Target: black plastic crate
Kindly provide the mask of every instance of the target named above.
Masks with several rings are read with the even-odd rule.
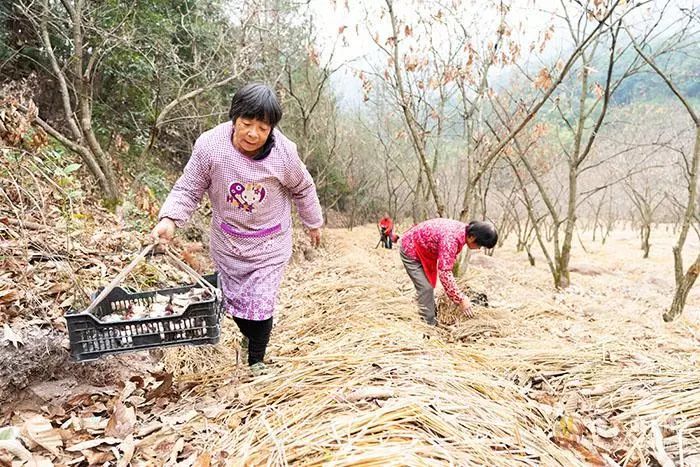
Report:
[[[220,340],[222,303],[216,296],[201,302],[189,304],[181,314],[161,317],[143,318],[109,322],[102,322],[101,318],[126,307],[132,303],[148,306],[153,302],[156,295],[171,295],[185,292],[199,285],[196,284],[182,287],[135,293],[116,286],[90,313],[69,312],[65,315],[69,334],[71,357],[78,361],[94,360],[104,355],[141,350],[165,346],[215,344]],[[203,276],[212,285],[217,285],[217,274]]]

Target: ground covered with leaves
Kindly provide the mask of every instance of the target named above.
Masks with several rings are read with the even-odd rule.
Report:
[[[269,373],[254,377],[243,363],[238,332],[232,322],[225,320],[221,344],[207,347],[178,347],[159,352],[126,354],[85,364],[64,363],[69,370],[27,379],[23,397],[3,414],[2,463],[36,462],[45,465],[159,464],[178,465],[423,465],[427,463],[461,465],[698,465],[700,450],[700,369],[697,362],[700,327],[697,292],[691,295],[686,315],[672,324],[663,323],[660,314],[672,297],[671,259],[661,230],[650,260],[641,260],[635,232],[620,231],[605,245],[587,244],[588,253],[577,251],[571,288],[555,292],[541,260],[534,268],[508,244],[490,256],[474,254],[461,284],[488,295],[489,307],[477,308],[477,318],[467,321],[443,302],[438,328],[420,322],[411,286],[395,250],[377,249],[374,227],[326,231],[325,247],[309,262],[299,253],[283,284],[277,320],[268,352]],[[20,327],[13,342],[4,334],[5,360],[21,357],[27,342]],[[60,305],[67,298],[55,293],[42,300]],[[103,280],[116,272],[119,262],[110,262],[103,276]],[[6,321],[13,333],[21,307],[15,318]],[[43,326],[60,335],[60,324]],[[61,322],[50,315],[36,319]],[[55,261],[37,262],[44,268]]]

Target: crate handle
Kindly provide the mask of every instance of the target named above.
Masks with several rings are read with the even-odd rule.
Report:
[[[156,243],[154,243],[147,246],[133,259],[131,263],[124,268],[99,294],[92,302],[84,312],[85,313],[91,313],[96,307],[115,287],[121,283],[121,282],[148,253],[155,247]]]
[[[91,313],[97,306],[116,286],[120,284],[125,277],[153,250],[157,243],[153,243],[148,245],[108,284],[92,302],[83,313]],[[202,276],[172,253],[169,247],[166,247],[166,252],[171,260],[180,268],[191,276],[202,286],[206,289],[210,290],[219,301],[221,300],[221,294],[220,290],[202,278]]]
[[[202,277],[202,276],[186,263],[180,259],[177,255],[175,255],[169,247],[166,247],[166,252],[168,256],[170,261],[187,273],[199,283],[203,287],[211,291],[217,299],[221,300],[221,291],[216,287],[211,284]]]

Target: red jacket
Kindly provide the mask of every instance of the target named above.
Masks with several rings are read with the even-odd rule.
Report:
[[[392,231],[394,226],[393,221],[390,217],[386,216],[386,217],[381,218],[378,224],[380,228],[384,227],[387,234],[388,235],[390,235]]]
[[[452,272],[453,267],[458,255],[466,243],[466,225],[460,221],[442,218],[436,218],[419,223],[413,227],[402,236],[401,248],[406,256],[420,262],[428,280],[434,288],[439,278],[448,296],[455,304],[459,304],[465,297],[458,287]]]

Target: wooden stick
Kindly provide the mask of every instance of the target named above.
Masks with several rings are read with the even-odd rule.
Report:
[[[15,225],[32,230],[43,230],[48,227],[45,225],[30,221],[25,220],[15,219],[7,217],[8,218],[3,218],[1,222],[6,222],[11,225]]]

